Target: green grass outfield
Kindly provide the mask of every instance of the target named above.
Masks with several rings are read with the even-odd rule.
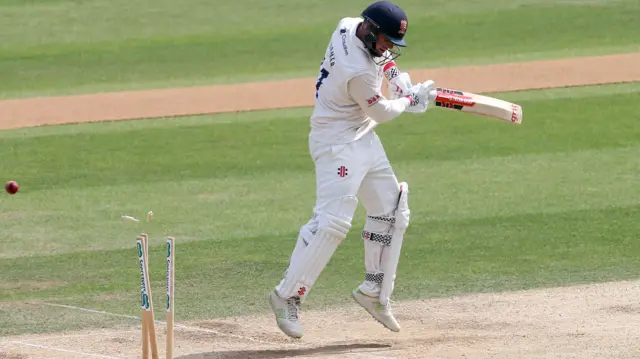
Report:
[[[257,80],[298,76],[315,77],[330,35],[342,16],[357,16],[370,1],[244,0],[226,2],[198,0],[137,0],[83,1],[61,0],[36,1],[0,0],[0,98],[193,85]],[[637,0],[578,1],[568,0],[489,0],[485,1],[401,0],[400,4],[408,11],[410,24],[407,39],[410,46],[399,62],[406,69],[458,64],[485,63],[640,51],[637,28],[640,11]]]
[[[176,282],[177,320],[187,321],[267,311],[266,293],[280,280],[300,225],[310,217],[315,191],[312,163],[307,153],[308,109],[300,109],[197,117],[33,128],[0,132],[0,172],[20,181],[23,190],[15,196],[0,196],[0,274],[0,335],[114,325],[126,320],[30,304],[41,302],[66,304],[124,314],[138,315],[139,274],[134,247],[135,236],[143,229],[152,235],[150,259],[158,309],[164,280],[163,235],[177,236]],[[522,92],[495,95],[523,104],[526,118],[520,127],[436,108],[422,116],[408,114],[378,129],[399,178],[410,183],[412,219],[400,266],[395,299],[425,298],[480,291],[494,291],[638,277],[640,192],[640,125],[637,120],[640,83],[619,85]],[[363,252],[359,235],[364,213],[359,207],[353,230],[313,289],[308,308],[350,304],[349,291],[363,278]],[[122,213],[142,218],[149,209],[156,214],[151,225],[120,221]]]

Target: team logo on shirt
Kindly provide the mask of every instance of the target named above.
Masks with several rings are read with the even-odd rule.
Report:
[[[342,46],[345,56],[348,56],[349,53],[348,50],[346,38],[347,37],[346,33],[346,29],[341,29],[340,31],[342,43]]]
[[[344,177],[348,175],[348,169],[344,166],[340,166],[337,173],[340,177]]]
[[[376,94],[376,95],[368,99],[367,100],[368,105],[371,106],[378,102],[381,98],[381,96],[380,94]]]

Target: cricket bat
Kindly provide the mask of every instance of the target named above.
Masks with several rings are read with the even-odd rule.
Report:
[[[523,117],[523,111],[520,105],[499,99],[473,93],[439,87],[429,93],[429,99],[438,107],[460,111],[462,112],[504,121],[513,124],[521,124]]]

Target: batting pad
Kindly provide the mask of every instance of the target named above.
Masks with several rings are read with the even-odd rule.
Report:
[[[400,193],[397,210],[395,214],[396,220],[393,226],[392,240],[388,249],[388,256],[386,256],[386,260],[382,263],[384,276],[381,284],[380,301],[382,305],[387,305],[393,291],[395,277],[403,243],[403,238],[410,219],[410,211],[408,205],[408,185],[405,181],[400,184]]]
[[[287,273],[283,281],[278,288],[278,294],[283,298],[298,296],[302,301],[306,296],[315,282],[330,260],[335,251],[339,245],[346,237],[351,227],[349,222],[333,217],[328,221],[327,225],[320,228],[311,242],[305,249],[300,258]]]

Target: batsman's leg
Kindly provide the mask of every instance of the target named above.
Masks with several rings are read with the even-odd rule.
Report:
[[[269,295],[269,301],[275,314],[278,327],[286,334],[299,339],[303,334],[300,318],[300,307],[315,282],[328,263],[337,248],[347,235],[351,227],[352,218],[358,203],[356,195],[364,174],[356,157],[352,155],[357,143],[347,145],[325,146],[319,151],[312,152],[316,165],[317,195],[313,218],[301,228],[296,245],[290,259],[290,264],[283,279]]]
[[[409,222],[408,195],[408,184],[398,182],[380,145],[379,150],[379,166],[365,177],[359,192],[359,197],[367,212],[367,216],[362,235],[365,252],[365,280],[353,293],[354,299],[378,321],[392,331],[400,331],[400,326],[392,313],[389,299],[393,290],[395,275],[405,230]]]

